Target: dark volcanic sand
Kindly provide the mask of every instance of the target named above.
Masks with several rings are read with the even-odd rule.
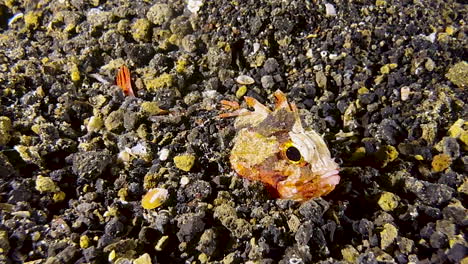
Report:
[[[0,263],[143,263],[385,263],[468,263],[466,235],[467,224],[468,110],[466,105],[468,78],[466,23],[468,6],[459,1],[330,1],[328,5],[321,1],[205,1],[198,11],[188,9],[186,2],[71,0],[33,1],[1,0],[0,10]],[[302,203],[272,199],[263,185],[236,176],[229,165],[229,154],[235,132],[232,119],[218,119],[221,99],[241,101],[245,94],[271,106],[273,91],[281,89],[300,108],[304,124],[322,134],[340,167],[341,182],[330,195]],[[136,97],[125,97],[115,83],[116,72],[123,63],[130,68]],[[165,188],[170,195],[162,205],[152,210],[142,209],[141,198],[150,188]],[[256,82],[244,87],[235,81],[239,75],[251,76]]]

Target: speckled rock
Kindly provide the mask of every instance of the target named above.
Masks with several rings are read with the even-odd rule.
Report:
[[[73,172],[81,178],[88,178],[92,179],[97,177],[101,175],[107,167],[113,160],[109,152],[105,151],[91,151],[87,152],[83,152],[72,155],[72,164],[73,162],[72,168]]]

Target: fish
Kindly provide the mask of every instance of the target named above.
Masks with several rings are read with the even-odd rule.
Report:
[[[278,90],[273,94],[276,99],[275,106],[273,110],[262,104],[252,97],[244,96],[247,106],[253,108],[253,111],[240,107],[238,103],[233,101],[222,100],[221,104],[224,109],[232,111],[219,114],[220,118],[236,117],[234,124],[236,134],[233,140],[233,146],[229,158],[231,166],[237,174],[249,180],[262,182],[275,198],[294,200],[302,202],[329,194],[340,183],[339,167],[332,157],[323,137],[312,129],[304,129],[297,107],[294,103],[289,103],[283,91]]]
[[[135,96],[132,88],[130,71],[129,70],[125,65],[122,65],[119,69],[119,70],[116,77],[116,82],[117,86],[119,86],[123,92],[125,96]]]

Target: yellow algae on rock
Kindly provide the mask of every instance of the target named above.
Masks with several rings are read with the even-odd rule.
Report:
[[[461,61],[450,68],[445,76],[454,84],[461,88],[465,88],[468,84],[468,63],[465,61]]]
[[[84,249],[88,248],[90,246],[89,242],[90,243],[89,237],[86,235],[84,235],[80,237],[80,247]]]
[[[449,155],[445,154],[441,154],[434,156],[432,163],[432,168],[434,172],[440,172],[445,170],[446,169],[451,165],[452,161]]]
[[[8,117],[4,116],[0,116],[0,146],[3,145],[5,145],[10,141],[11,135],[12,124],[10,119]]]
[[[26,27],[26,28],[30,29],[34,29],[38,28],[39,24],[40,24],[39,20],[41,19],[42,13],[38,11],[32,11],[30,12],[29,12],[24,15],[24,19]]]
[[[132,36],[136,41],[140,41],[144,42],[150,40],[151,32],[151,23],[146,19],[137,19],[135,23],[132,26]]]
[[[380,197],[378,201],[378,205],[385,211],[392,211],[398,206],[398,202],[399,200],[397,196],[390,192],[383,192]]]
[[[449,128],[448,133],[449,136],[454,138],[458,138],[463,132],[464,131],[463,126],[465,122],[463,119],[459,119]]]
[[[133,264],[152,264],[151,258],[149,254],[148,253],[144,253],[144,254],[137,258],[138,259],[133,260]]]
[[[384,229],[380,232],[381,240],[381,246],[384,250],[393,243],[398,235],[398,230],[394,225],[387,223],[384,225]]]
[[[181,170],[189,172],[193,166],[195,162],[195,156],[193,155],[187,154],[185,155],[179,155],[174,157],[173,159],[176,167]]]
[[[166,73],[162,73],[159,77],[150,79],[145,79],[144,82],[147,90],[151,91],[155,91],[159,89],[165,88],[169,88],[173,85],[174,81],[174,77],[170,74]]]
[[[42,193],[47,192],[54,192],[58,189],[55,183],[50,177],[46,177],[39,175],[36,180],[35,183],[35,188]]]
[[[340,251],[342,255],[344,260],[350,263],[356,263],[357,258],[359,257],[359,253],[353,246],[349,245],[348,245]]]
[[[70,74],[71,80],[74,82],[76,82],[80,81],[81,78],[79,69],[77,65],[75,64],[73,64],[71,68]]]
[[[141,106],[140,110],[144,113],[151,116],[161,114],[166,112],[167,111],[160,109],[158,103],[156,102],[143,102],[141,105]]]
[[[65,192],[61,191],[59,191],[53,194],[53,198],[52,198],[54,202],[60,202],[64,200],[66,196]]]

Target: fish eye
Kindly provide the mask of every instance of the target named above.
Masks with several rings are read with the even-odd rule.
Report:
[[[297,148],[293,146],[289,146],[286,150],[285,153],[286,157],[291,161],[293,162],[297,162],[301,161],[302,157],[301,154]]]

